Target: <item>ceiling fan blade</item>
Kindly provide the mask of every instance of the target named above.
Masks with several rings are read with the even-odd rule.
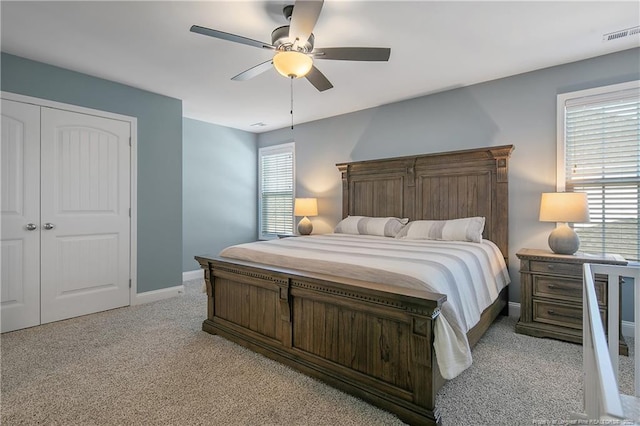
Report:
[[[255,77],[258,75],[267,71],[272,68],[272,59],[267,60],[269,61],[264,62],[253,67],[231,78],[231,80],[240,81],[245,81]]]
[[[313,50],[312,55],[315,59],[343,60],[360,61],[388,61],[390,56],[390,48],[364,47],[341,47],[339,48],[321,48]]]
[[[294,5],[289,30],[289,41],[294,44],[297,39],[299,44],[304,44],[309,38],[319,17],[323,4],[323,0],[297,0]]]
[[[313,65],[311,69],[306,76],[307,80],[319,91],[322,92],[329,89],[333,88],[333,86],[325,76]]]
[[[262,42],[244,37],[220,31],[196,25],[192,25],[189,31],[196,33],[220,39],[230,41],[247,45],[260,48],[271,49],[275,49],[275,47],[267,43]]]

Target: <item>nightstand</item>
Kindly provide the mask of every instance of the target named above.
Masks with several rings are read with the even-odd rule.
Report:
[[[547,250],[523,249],[516,254],[521,261],[520,271],[521,277],[521,316],[516,326],[516,332],[537,337],[546,337],[582,344],[582,324],[583,320],[582,309],[582,272],[584,263],[627,265],[626,261],[620,255],[607,255],[601,256],[578,253],[574,255],[559,255]],[[601,314],[605,325],[608,312],[608,282],[606,276],[596,275],[595,286]],[[620,353],[628,356],[628,347],[620,335]]]

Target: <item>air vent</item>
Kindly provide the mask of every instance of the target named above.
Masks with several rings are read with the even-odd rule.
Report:
[[[249,126],[251,127],[264,127],[267,125],[263,122],[256,122],[258,123],[254,123]]]
[[[640,26],[630,28],[606,34],[603,35],[603,41],[605,42],[627,37],[640,34]]]

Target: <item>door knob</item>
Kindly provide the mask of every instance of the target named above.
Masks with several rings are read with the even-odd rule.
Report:
[[[45,223],[43,227],[44,229],[49,230],[54,229],[55,227],[55,225],[51,223]]]
[[[25,227],[27,231],[32,231],[37,229],[37,227],[36,225],[32,223],[28,223]]]

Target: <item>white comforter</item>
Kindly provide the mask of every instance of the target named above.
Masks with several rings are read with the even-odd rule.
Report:
[[[407,240],[384,237],[340,234],[328,234],[316,236],[291,238],[242,244],[224,249],[219,255],[223,257],[247,260],[270,265],[340,276],[431,291],[447,295],[447,300],[435,322],[434,346],[441,374],[446,379],[452,379],[471,365],[472,358],[466,332],[478,323],[482,312],[496,299],[499,293],[510,281],[503,256],[495,244],[487,240],[480,243],[421,240]]]

